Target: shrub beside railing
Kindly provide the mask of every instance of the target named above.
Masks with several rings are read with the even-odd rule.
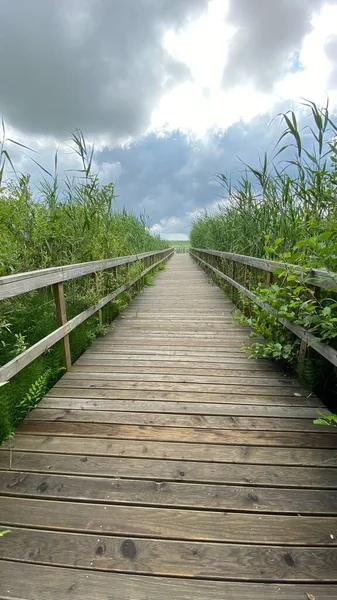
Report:
[[[225,283],[229,288],[230,297],[242,310],[244,314],[241,319],[250,325],[266,339],[265,343],[255,343],[248,348],[251,356],[283,359],[296,364],[299,375],[304,376],[312,348],[332,366],[337,368],[337,351],[335,347],[337,338],[337,320],[336,316],[337,298],[337,274],[321,269],[305,269],[300,266],[237,254],[206,249],[191,248],[190,252],[192,257],[219,282]]]

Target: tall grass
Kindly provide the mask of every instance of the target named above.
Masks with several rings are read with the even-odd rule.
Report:
[[[144,216],[137,216],[126,210],[116,210],[114,204],[115,199],[114,184],[101,185],[98,176],[92,172],[93,150],[88,148],[81,132],[75,132],[73,136],[74,149],[80,156],[82,167],[73,179],[68,179],[60,186],[59,179],[57,153],[53,173],[43,170],[44,176],[37,193],[32,191],[29,175],[21,175],[6,184],[3,179],[0,191],[0,276],[59,265],[89,261],[166,248],[170,244],[151,234]],[[0,303],[0,365],[7,362],[57,327],[54,301],[50,289],[41,289]],[[31,407],[35,405],[47,390],[63,372],[63,362],[60,344],[57,344],[15,377],[7,385],[0,387],[0,441],[9,435]],[[99,274],[99,291],[91,277],[85,277],[65,283],[65,290],[68,318],[71,318],[123,283],[126,276],[126,268],[120,267],[117,282],[111,273]],[[70,334],[72,357],[74,361],[101,331],[98,318],[94,316]],[[103,321],[106,326],[130,298],[125,295],[115,303],[108,305],[103,311]],[[0,180],[7,162],[14,169],[10,156],[2,142],[0,158]],[[131,276],[136,275],[141,265],[135,263],[131,269]]]
[[[300,130],[295,112],[289,111],[281,116],[284,128],[272,155],[264,154],[256,167],[247,165],[239,181],[231,182],[230,175],[218,174],[218,180],[224,191],[224,199],[215,214],[201,213],[192,226],[190,237],[192,247],[213,249],[271,259],[308,268],[312,267],[325,268],[336,281],[337,263],[337,126],[330,114],[328,104],[319,109],[313,102],[307,101],[305,105],[307,111],[306,126]],[[264,275],[252,268],[247,277],[237,268],[236,279],[242,277],[242,284],[250,286],[267,304],[271,305],[278,315],[304,327],[322,341],[337,349],[337,295],[334,289],[321,291],[318,299],[309,285],[304,283],[291,269],[282,270],[274,284],[266,287]],[[265,339],[264,343],[250,345],[250,352],[255,356],[269,357],[287,361],[293,368],[298,369],[298,338],[284,329],[277,319],[250,302],[240,298],[251,317],[246,321]],[[335,368],[312,350],[299,371],[333,410],[337,411],[337,376]]]
[[[337,201],[336,194],[337,172],[337,147],[336,140],[337,126],[330,116],[328,104],[319,109],[313,102],[305,102],[310,122],[300,131],[295,112],[290,111],[281,116],[285,127],[272,156],[266,153],[261,157],[257,166],[247,166],[238,181],[232,183],[230,175],[222,173],[218,174],[218,181],[224,191],[224,200],[220,202],[216,213],[211,215],[205,211],[199,215],[192,227],[190,237],[192,247],[209,248],[262,257],[266,255],[266,235],[270,239],[283,238],[282,249],[291,252],[298,240],[321,234],[327,231],[331,232],[330,243],[336,240],[337,228]],[[325,260],[324,255],[319,256],[319,261],[333,270],[337,267],[336,257],[330,252]],[[317,264],[316,255],[307,248],[303,250],[308,258],[313,264]]]

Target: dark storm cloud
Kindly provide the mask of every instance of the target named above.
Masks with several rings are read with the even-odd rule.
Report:
[[[137,135],[147,128],[152,112],[163,92],[187,78],[190,74],[185,66],[171,58],[162,47],[163,34],[169,29],[184,26],[189,18],[197,17],[207,6],[206,0],[0,0],[0,16],[1,30],[0,43],[1,69],[0,109],[6,120],[20,130],[34,134],[64,135],[66,129],[82,128],[87,135],[110,134],[114,140]]]
[[[206,140],[190,143],[183,134],[176,132],[162,138],[157,138],[154,134],[147,137],[127,149],[117,149],[101,152],[97,157],[98,164],[106,163],[119,164],[120,170],[116,186],[116,207],[126,206],[137,212],[142,211],[149,215],[151,225],[160,224],[163,233],[188,233],[191,222],[196,212],[204,207],[212,209],[225,193],[216,180],[218,172],[231,173],[234,180],[238,177],[244,168],[243,162],[257,165],[257,155],[267,148],[271,152],[280,133],[276,123],[270,126],[273,113],[254,118],[249,124],[241,122],[232,126],[223,134],[212,134]],[[279,105],[276,112],[284,110],[285,106]]]

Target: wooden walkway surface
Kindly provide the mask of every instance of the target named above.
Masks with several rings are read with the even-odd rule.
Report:
[[[249,335],[244,327],[233,327],[231,317],[232,305],[187,255],[174,255],[163,272],[133,301],[106,336],[97,340],[27,418],[12,442],[0,448],[0,529],[9,528],[12,533],[0,538],[0,598],[28,600],[64,599],[95,600],[329,600],[337,599],[337,434],[311,423],[321,403],[295,380],[267,361],[250,361],[240,347]]]

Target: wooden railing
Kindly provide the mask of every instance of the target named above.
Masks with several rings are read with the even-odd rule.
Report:
[[[170,258],[174,252],[173,247],[160,251],[153,251],[134,255],[44,269],[2,277],[0,277],[0,300],[12,298],[18,295],[52,285],[58,324],[58,328],[0,368],[0,383],[6,382],[18,373],[52,346],[62,339],[66,369],[71,368],[71,356],[69,338],[69,333],[94,314],[99,313],[100,323],[102,318],[101,309],[110,302],[139,282],[151,271]],[[128,281],[101,299],[95,304],[68,321],[64,293],[64,282],[87,275],[97,278],[100,271],[113,270],[116,280],[118,267],[123,265],[127,268]],[[129,280],[129,265],[140,261],[142,265],[142,271],[135,279]]]
[[[231,298],[234,299],[234,290],[237,290],[249,298],[268,313],[276,314],[276,310],[264,302],[254,293],[247,288],[247,273],[252,268],[266,272],[266,284],[269,285],[273,282],[274,272],[281,267],[289,269],[313,289],[314,296],[318,299],[321,288],[333,290],[337,290],[337,274],[328,272],[322,269],[310,269],[306,270],[296,265],[291,265],[284,263],[237,254],[196,248],[190,248],[190,254],[204,269],[208,270],[231,286]],[[322,342],[305,328],[284,318],[278,318],[279,322],[283,325],[301,340],[300,349],[300,357],[304,358],[307,353],[309,346],[335,366],[337,366],[337,351],[326,343]],[[235,280],[238,265],[245,266],[244,285]],[[230,274],[225,272],[227,262],[232,266]]]

